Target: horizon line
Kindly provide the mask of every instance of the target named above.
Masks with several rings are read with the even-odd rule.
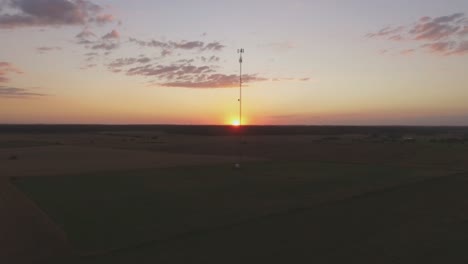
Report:
[[[234,125],[228,124],[193,124],[171,123],[134,123],[136,124],[128,123],[0,123],[0,126],[200,126],[231,127]],[[282,127],[451,127],[468,128],[468,125],[420,125],[398,124],[371,124],[373,125],[365,124],[367,125],[359,124],[328,124],[324,125],[320,124],[258,124],[254,125],[250,124],[248,125],[242,125],[242,127],[265,127],[269,126]]]

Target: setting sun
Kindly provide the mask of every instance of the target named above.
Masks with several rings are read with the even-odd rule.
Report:
[[[233,120],[231,124],[234,126],[240,126],[240,121],[238,120]]]

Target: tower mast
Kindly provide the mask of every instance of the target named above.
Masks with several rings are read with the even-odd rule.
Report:
[[[240,55],[239,60],[240,71],[239,72],[239,100],[238,98],[239,104],[239,126],[242,126],[243,122],[242,124],[242,65],[243,61],[242,54],[244,53],[244,49],[242,48],[237,50]]]

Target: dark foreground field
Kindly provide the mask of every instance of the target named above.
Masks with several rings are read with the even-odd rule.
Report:
[[[468,263],[468,225],[468,128],[341,127],[251,127],[243,131],[242,145],[237,131],[227,127],[188,127],[172,126],[132,127],[80,126],[40,127],[9,126],[0,131],[0,167],[7,182],[0,181],[3,198],[0,202],[1,216],[0,231],[16,237],[1,240],[0,263],[338,263]],[[244,155],[241,169],[232,168],[239,152]]]

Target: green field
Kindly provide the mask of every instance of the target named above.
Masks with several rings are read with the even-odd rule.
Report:
[[[111,257],[122,253],[129,254],[134,250],[146,250],[143,255],[151,254],[157,256],[161,246],[207,234],[211,235],[241,226],[255,225],[292,214],[312,211],[321,206],[390,190],[403,186],[426,181],[434,177],[446,175],[448,171],[442,172],[423,168],[304,162],[264,162],[260,163],[248,163],[240,170],[233,169],[231,165],[204,166],[126,171],[45,177],[28,177],[20,179],[15,183],[65,230],[78,255],[87,256],[82,260],[86,263],[93,260],[103,263],[108,259],[109,263],[116,263]]]

